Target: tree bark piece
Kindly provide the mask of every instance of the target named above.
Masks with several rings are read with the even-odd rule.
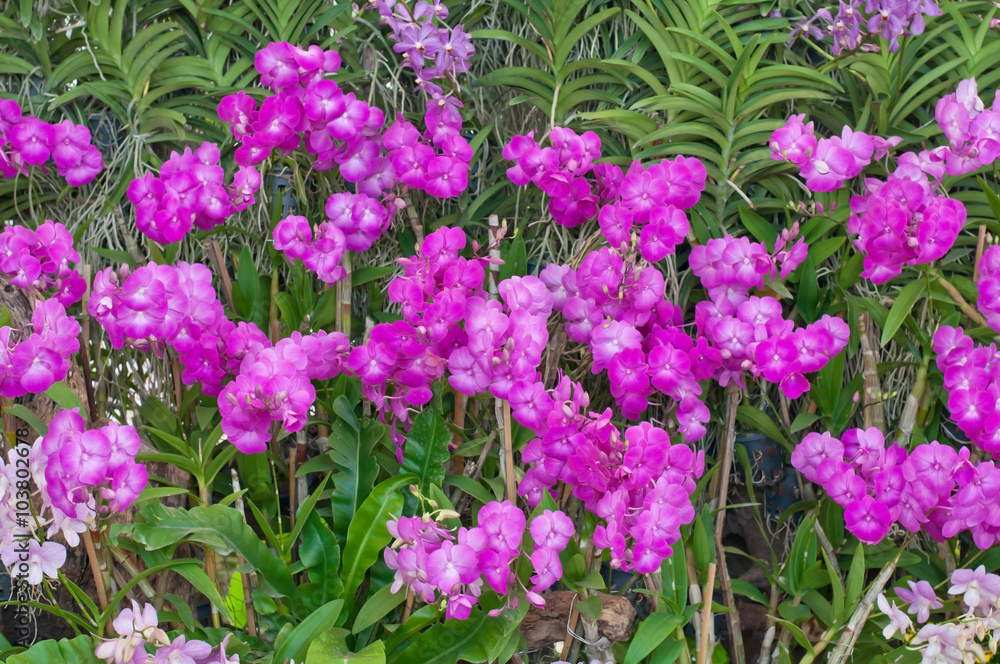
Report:
[[[571,591],[557,591],[544,594],[547,607],[543,610],[532,606],[521,624],[521,628],[527,642],[527,649],[532,650],[549,646],[566,638],[566,627],[571,611],[571,605],[576,594]],[[631,637],[636,610],[626,598],[614,595],[598,593],[603,605],[602,611],[597,621],[597,633],[611,642],[624,641]]]

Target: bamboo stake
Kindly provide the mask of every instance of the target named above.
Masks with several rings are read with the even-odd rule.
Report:
[[[91,371],[89,352],[91,333],[89,310],[88,305],[91,292],[91,268],[90,264],[84,264],[82,268],[83,278],[87,285],[82,301],[80,349],[81,357],[81,365],[85,386],[88,405],[88,415],[87,420],[90,426],[94,427],[98,419],[95,393]]]
[[[718,498],[714,535],[719,562],[720,584],[726,603],[730,610],[727,614],[727,619],[733,651],[733,664],[746,664],[739,617],[731,584],[722,543],[729,484],[730,470],[732,463],[735,441],[736,412],[741,399],[740,391],[732,382],[727,388],[727,417],[721,469],[722,473]],[[710,612],[711,594],[704,598]]]
[[[215,271],[219,276],[221,280],[225,297],[231,311],[235,309],[232,291],[232,284],[219,243],[213,239],[209,239],[204,241],[204,249]]]
[[[102,612],[107,609],[109,602],[100,563],[98,559],[93,539],[96,534],[95,531],[88,529],[83,538],[95,583],[98,597],[98,602]]]
[[[986,238],[986,225],[980,225],[978,234],[977,245],[974,263],[973,283],[978,284],[981,258],[984,251]]]
[[[352,265],[349,251],[345,252],[340,265],[347,271],[345,277],[336,283],[336,296],[338,304],[336,311],[335,323],[337,330],[342,332],[350,339],[351,335],[352,279]]]
[[[877,360],[874,349],[877,342],[874,337],[871,315],[867,312],[859,315],[859,338],[863,361],[863,373],[864,387],[862,399],[863,407],[863,415],[865,428],[877,427],[880,431],[885,429],[884,412],[881,402],[882,393],[880,380],[877,369]]]
[[[704,664],[709,660],[710,656],[709,649],[710,633],[712,621],[712,612],[711,605],[714,588],[714,584],[717,566],[715,562],[709,564],[703,597],[703,606],[701,620],[701,638],[697,654],[697,664]]]
[[[247,632],[252,638],[257,636],[255,611],[251,597],[254,573],[243,574],[243,590]],[[238,471],[234,466],[231,470],[231,475],[234,494],[240,494],[241,489]],[[237,510],[240,514],[245,522],[246,521],[245,508],[242,496],[236,498],[235,505]],[[244,565],[246,561],[240,556],[237,557],[239,567]]]
[[[215,550],[208,546],[203,546],[205,566],[205,572],[213,586],[218,590],[218,575],[216,554]],[[213,627],[217,628],[221,627],[221,619],[217,608],[214,603],[211,603],[211,615]],[[206,507],[210,505],[211,496],[207,486],[200,486],[200,497],[202,504]]]

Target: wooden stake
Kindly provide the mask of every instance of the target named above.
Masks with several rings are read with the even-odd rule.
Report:
[[[985,248],[986,232],[987,230],[985,224],[984,225],[980,225],[978,234],[977,245],[974,263],[973,283],[977,284],[979,279],[981,258]]]
[[[243,590],[246,619],[246,624],[247,632],[252,638],[257,636],[255,612],[251,596],[253,581],[253,573],[243,574]],[[233,467],[231,470],[231,475],[234,494],[239,494],[241,490],[239,477],[237,468]],[[245,508],[242,495],[235,500],[237,510],[246,522]],[[238,559],[238,566],[245,564],[245,560],[240,556]]]
[[[204,249],[215,271],[221,279],[224,295],[231,311],[235,310],[232,292],[232,284],[219,243],[213,239],[209,239],[204,241]]]
[[[709,564],[705,586],[703,594],[703,604],[701,626],[701,638],[697,654],[697,664],[704,664],[710,660],[711,654],[709,653],[710,643],[713,639],[710,639],[712,616],[711,602],[714,590],[714,584],[717,566],[715,562]]]

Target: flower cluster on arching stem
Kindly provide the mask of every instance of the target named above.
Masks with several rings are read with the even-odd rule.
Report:
[[[111,623],[117,637],[100,640],[94,655],[110,664],[240,664],[239,654],[226,655],[231,634],[227,633],[217,647],[198,639],[189,639],[184,634],[171,638],[159,625],[159,616],[154,606],[147,603],[141,608],[133,599],[132,606],[121,611]]]

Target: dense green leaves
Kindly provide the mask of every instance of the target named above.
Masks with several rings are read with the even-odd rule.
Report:
[[[405,472],[413,473],[419,478],[418,485],[423,495],[429,495],[431,484],[440,486],[445,477],[444,463],[450,458],[448,445],[453,437],[440,414],[434,409],[427,409],[414,419],[406,440],[402,467]]]

